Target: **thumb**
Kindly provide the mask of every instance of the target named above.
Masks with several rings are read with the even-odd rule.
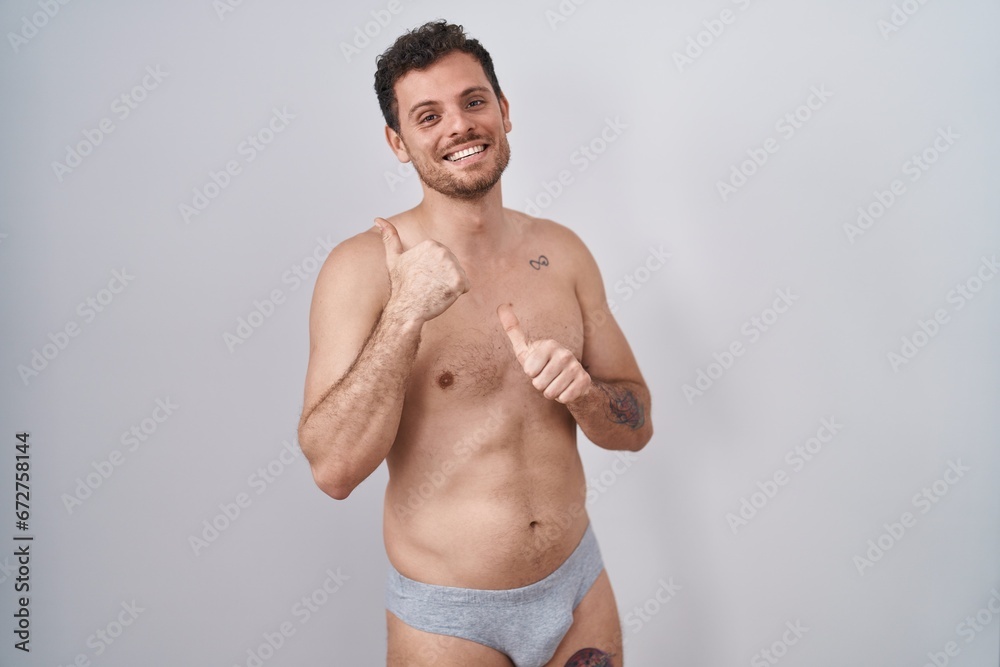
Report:
[[[519,362],[523,364],[525,358],[528,352],[528,348],[526,340],[518,319],[514,312],[511,304],[501,304],[497,309],[497,313],[501,323],[506,333],[512,344],[514,352]]]
[[[389,221],[377,216],[374,223],[380,228],[382,239],[386,249],[387,264],[391,266],[395,264],[395,260],[403,253],[403,246],[396,229]]]

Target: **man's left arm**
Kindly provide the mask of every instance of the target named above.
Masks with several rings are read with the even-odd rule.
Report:
[[[650,440],[653,431],[650,415],[650,394],[628,343],[609,309],[599,268],[589,251],[574,234],[574,263],[577,275],[576,294],[582,312],[584,339],[582,354],[579,360],[560,342],[549,339],[528,342],[525,338],[512,308],[505,304],[498,307],[498,314],[519,361],[535,387],[547,398],[565,404],[589,440],[606,449],[639,451]]]

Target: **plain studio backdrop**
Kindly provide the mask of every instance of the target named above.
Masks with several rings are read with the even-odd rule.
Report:
[[[620,456],[579,438],[589,486],[588,507],[620,607],[629,665],[922,665],[995,666],[1000,642],[999,372],[1000,212],[996,174],[1000,7],[994,2],[725,0],[679,3],[580,1],[484,3],[225,0],[169,3],[13,1],[3,5],[0,279],[3,285],[0,602],[3,665],[182,665],[259,666],[379,665],[384,659],[383,465],[341,503],[318,491],[296,441],[308,351],[308,313],[315,276],[331,246],[420,201],[419,181],[388,150],[372,85],[375,57],[402,32],[439,17],[463,25],[491,51],[512,115],[512,159],[503,183],[506,206],[559,221],[577,231],[596,257],[615,313],[652,389],[655,436],[637,455]],[[16,528],[14,470],[18,432],[29,432],[29,525]],[[15,649],[19,597],[28,596],[30,655]],[[28,569],[19,571],[15,536],[32,536]]]

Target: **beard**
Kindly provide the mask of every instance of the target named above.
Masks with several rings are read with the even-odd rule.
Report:
[[[509,162],[510,156],[510,148],[505,134],[501,134],[499,142],[489,146],[488,150],[496,149],[496,156],[491,165],[482,164],[477,174],[470,169],[468,174],[455,174],[444,165],[428,162],[411,154],[411,161],[421,181],[432,189],[448,197],[465,200],[477,200],[485,196],[499,181]],[[483,138],[481,137],[469,137],[455,143],[456,146]]]

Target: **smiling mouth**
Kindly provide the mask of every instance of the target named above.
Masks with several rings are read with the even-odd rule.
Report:
[[[472,156],[482,152],[486,149],[486,145],[477,145],[445,156],[446,161],[459,162]]]

